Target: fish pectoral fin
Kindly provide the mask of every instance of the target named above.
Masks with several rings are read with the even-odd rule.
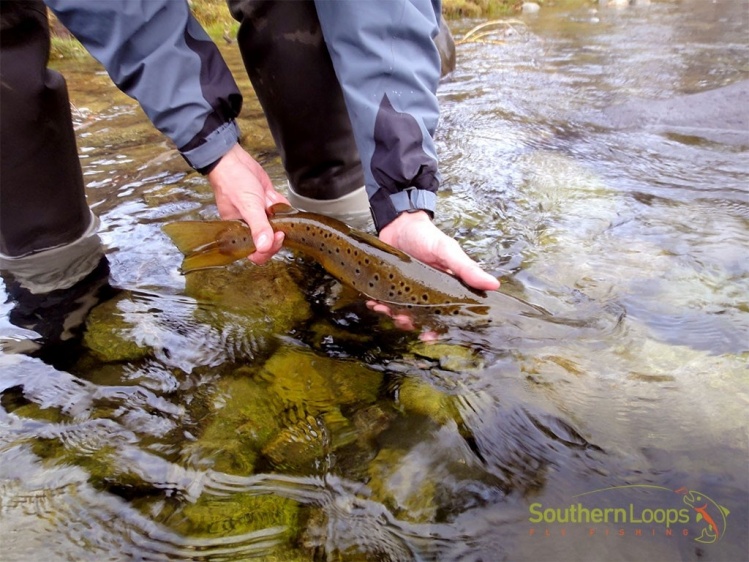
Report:
[[[399,258],[404,261],[409,262],[413,259],[407,254],[382,241],[377,237],[362,231],[352,229],[349,233],[350,236],[360,242],[371,246],[381,250]]]

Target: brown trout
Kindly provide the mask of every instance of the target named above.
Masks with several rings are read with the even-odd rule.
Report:
[[[320,264],[332,276],[370,299],[389,305],[394,312],[416,313],[443,316],[458,316],[464,314],[474,317],[489,315],[490,307],[499,304],[505,313],[536,317],[540,311],[524,301],[497,292],[487,293],[469,287],[453,276],[428,265],[383,242],[374,236],[351,227],[335,219],[314,213],[296,210],[282,203],[271,207],[272,216],[268,218],[272,228],[285,234],[283,247],[302,253]],[[184,274],[201,269],[226,265],[247,256],[255,251],[249,226],[241,221],[183,221],[166,224],[163,228],[185,257],[181,269]]]

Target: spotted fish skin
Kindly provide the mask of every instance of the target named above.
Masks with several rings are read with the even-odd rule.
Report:
[[[452,315],[486,316],[492,307],[499,305],[506,312],[533,315],[539,311],[520,300],[497,292],[487,293],[469,287],[453,276],[415,259],[385,243],[374,236],[350,227],[338,220],[318,214],[296,210],[286,205],[274,205],[269,221],[273,229],[284,233],[284,247],[299,252],[316,261],[332,276],[370,299],[390,305],[394,312],[407,311],[441,316]],[[247,256],[254,251],[249,227],[241,221],[184,221],[166,225],[164,229],[186,257],[182,269],[185,274],[192,270],[223,265]]]

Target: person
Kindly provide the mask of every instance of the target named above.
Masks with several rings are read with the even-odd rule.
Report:
[[[366,192],[379,238],[425,262],[455,274],[477,289],[496,289],[499,282],[470,259],[456,242],[433,224],[439,176],[433,138],[438,118],[436,91],[441,63],[432,39],[438,28],[439,6],[426,0],[304,1],[229,0],[231,14],[240,21],[238,40],[247,69],[266,114],[289,178],[289,196],[293,203],[319,211],[362,198]],[[105,68],[118,88],[137,100],[153,124],[173,141],[188,164],[209,178],[220,216],[225,219],[244,219],[250,226],[257,251],[248,258],[261,265],[281,248],[283,235],[272,231],[266,209],[289,200],[275,188],[263,168],[240,146],[236,120],[243,98],[215,44],[192,16],[186,0],[110,0],[101,3],[82,0],[44,0],[57,17]],[[42,293],[53,287],[63,268],[70,284],[85,278],[99,261],[85,248],[96,235],[97,220],[87,206],[64,78],[47,67],[50,40],[45,5],[42,0],[0,1],[0,269],[9,270],[34,292]],[[34,280],[42,262],[47,276],[39,285]]]

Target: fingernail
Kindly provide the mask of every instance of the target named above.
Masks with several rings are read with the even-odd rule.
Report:
[[[256,244],[256,250],[263,251],[267,250],[270,245],[269,236],[266,234],[261,234],[258,238]]]

